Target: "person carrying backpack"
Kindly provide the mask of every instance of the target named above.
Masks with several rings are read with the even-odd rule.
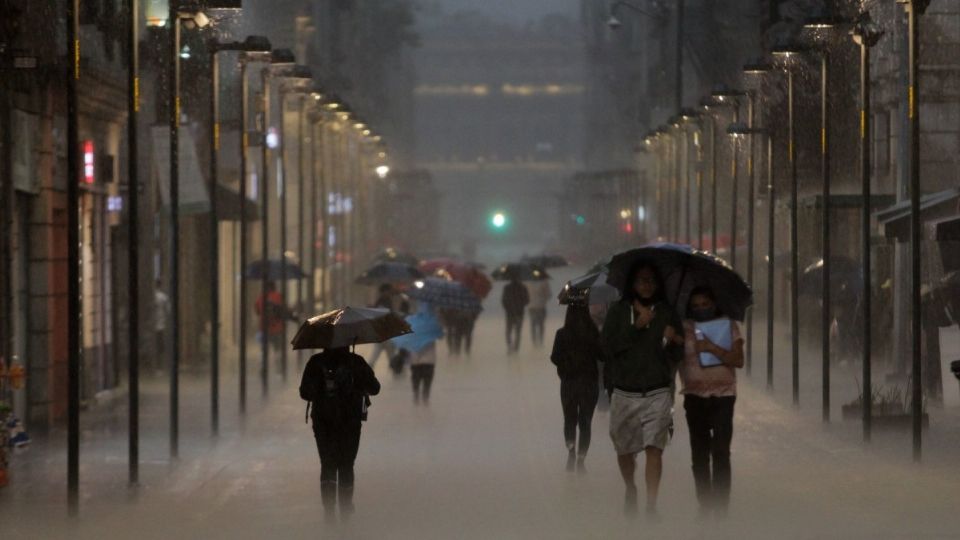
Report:
[[[361,424],[366,418],[366,408],[369,403],[368,397],[379,394],[380,384],[372,369],[361,356],[350,352],[347,347],[327,349],[311,357],[304,370],[299,390],[301,398],[309,402],[308,407],[321,463],[321,494],[323,506],[328,517],[332,517],[339,499],[340,515],[349,516],[353,511],[354,464],[358,451],[361,432]]]

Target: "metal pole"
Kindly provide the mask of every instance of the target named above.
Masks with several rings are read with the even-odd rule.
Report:
[[[248,201],[248,150],[249,144],[248,133],[249,100],[248,59],[241,57],[240,64],[241,100],[240,125],[240,203],[241,207],[240,214],[239,249],[240,253],[239,270],[240,279],[239,286],[239,375],[239,411],[242,416],[246,411],[247,348],[247,319],[248,315],[247,294],[247,277],[246,273],[249,247],[246,205]]]
[[[319,132],[318,143],[320,147],[320,195],[319,199],[321,220],[322,225],[320,243],[322,247],[320,254],[321,258],[320,264],[322,273],[320,296],[322,311],[330,310],[329,272],[330,260],[329,261],[330,249],[329,241],[330,235],[330,227],[329,196],[330,192],[329,175],[331,161],[331,150],[329,144],[328,127],[321,121],[319,125]]]
[[[749,137],[748,146],[747,168],[748,184],[747,198],[748,202],[747,221],[747,282],[753,285],[754,269],[755,209],[755,185],[756,181],[755,160],[755,140],[758,135],[754,134]],[[749,376],[752,372],[752,353],[754,346],[753,339],[753,308],[749,307],[746,314],[746,371]],[[748,92],[748,127],[752,134],[756,128],[755,109],[756,96],[754,92]]]
[[[681,179],[682,169],[682,160],[683,154],[681,150],[681,133],[679,127],[674,134],[674,172],[672,184],[672,200],[673,214],[672,241],[679,241],[681,236],[681,189],[682,183]]]
[[[310,177],[311,181],[310,210],[310,219],[307,234],[309,241],[311,268],[308,292],[309,298],[308,303],[310,314],[316,310],[317,299],[316,280],[317,258],[317,242],[319,179],[317,174],[318,160],[317,152],[318,138],[317,125],[311,122],[310,127]]]
[[[305,154],[305,136],[304,124],[305,110],[308,96],[304,95],[301,100],[298,116],[298,199],[297,204],[298,208],[297,231],[298,255],[304,267],[312,268],[312,263],[307,267],[306,247],[304,239],[305,227],[305,203],[306,195],[304,170]],[[305,304],[303,279],[297,279],[297,300],[298,310],[302,309]],[[302,368],[303,353],[299,351],[297,356],[298,368]]]
[[[774,314],[775,282],[775,202],[774,170],[773,153],[773,134],[771,130],[767,137],[768,226],[767,251],[768,256],[767,265],[767,321],[766,336],[767,340],[766,377],[767,390],[773,390],[774,360]]]
[[[872,345],[871,310],[872,293],[871,276],[871,172],[871,151],[869,138],[871,133],[870,72],[870,53],[868,44],[861,44],[860,77],[861,81],[860,94],[861,107],[860,120],[860,169],[863,204],[861,214],[862,277],[863,281],[861,305],[862,311],[862,415],[862,431],[864,441],[869,442],[871,438],[872,426],[872,360],[871,349]]]
[[[211,283],[210,287],[211,317],[211,381],[211,428],[214,435],[218,435],[219,427],[219,334],[220,326],[219,229],[217,199],[218,183],[218,160],[220,147],[219,76],[219,62],[217,45],[211,43],[211,83],[210,106],[211,124],[210,139],[210,236],[210,261]]]
[[[822,367],[822,421],[826,423],[830,421],[830,334],[831,318],[830,259],[830,236],[831,232],[830,221],[830,162],[829,145],[830,129],[828,107],[829,77],[829,54],[825,49],[821,55],[821,136],[822,210],[821,220],[822,240],[822,311],[821,315]]]
[[[692,244],[691,233],[692,233],[691,214],[691,184],[689,152],[689,135],[684,127],[682,131],[683,139],[683,154],[684,174],[685,186],[684,209],[685,231],[685,236],[687,244]]]
[[[128,386],[128,483],[135,486],[139,479],[139,296],[139,179],[138,142],[139,92],[139,0],[128,0],[128,120],[127,130],[128,144],[128,277],[129,281],[128,302]]]
[[[703,133],[702,124],[699,124],[696,138],[696,153],[697,167],[696,178],[697,200],[697,244],[699,249],[703,251],[704,247],[703,198],[703,170],[704,166],[702,137]]]
[[[286,104],[288,95],[281,86],[279,93],[279,123],[280,157],[278,172],[279,179],[280,231],[280,259],[283,263],[281,267],[281,282],[279,287],[282,305],[285,310],[288,306],[287,291],[288,286],[287,279],[286,257],[287,245],[287,168],[286,121]],[[287,354],[287,321],[283,319],[281,334],[282,338],[281,357],[281,371],[282,381],[286,382],[288,373]]]
[[[712,207],[711,212],[711,251],[717,254],[718,234],[718,221],[717,217],[718,199],[718,177],[717,173],[718,165],[717,138],[716,134],[718,121],[717,117],[711,117],[711,203]]]
[[[910,235],[912,284],[911,299],[912,317],[911,321],[912,339],[912,426],[913,460],[919,462],[922,456],[922,422],[923,408],[921,343],[922,333],[921,276],[920,161],[920,144],[919,94],[920,90],[919,67],[919,17],[929,4],[929,0],[911,0],[906,6],[908,14],[909,42],[909,67],[908,112],[910,123],[910,215],[911,231]]]
[[[66,102],[67,108],[67,208],[68,216],[67,231],[68,327],[67,331],[68,359],[68,437],[67,476],[68,510],[71,516],[77,515],[79,508],[79,417],[80,367],[82,360],[82,329],[80,223],[79,146],[78,89],[80,74],[79,0],[67,0],[67,23],[66,36],[71,58],[68,62]]]
[[[676,37],[675,64],[675,112],[679,114],[682,108],[683,94],[683,32],[684,10],[684,0],[677,0]]]
[[[733,140],[731,167],[732,196],[731,205],[732,210],[731,216],[730,253],[730,258],[731,268],[736,269],[737,228],[738,200],[739,152],[740,147],[738,137]],[[734,100],[733,105],[733,122],[738,124],[740,118],[739,113],[740,105],[738,100]]]
[[[269,278],[268,274],[269,248],[269,195],[271,188],[269,171],[270,153],[267,141],[270,121],[269,78],[269,68],[265,67],[261,72],[261,97],[263,140],[261,146],[262,159],[260,184],[262,193],[262,207],[261,270],[261,294],[260,298],[261,306],[260,323],[261,341],[261,377],[262,395],[267,396],[269,388],[269,358],[268,319],[266,315]]]
[[[170,145],[169,163],[170,171],[170,203],[171,295],[171,356],[170,375],[169,418],[170,454],[172,459],[178,458],[179,420],[179,349],[180,345],[179,288],[179,134],[180,99],[179,93],[180,79],[180,24],[177,0],[171,0],[168,20],[172,31],[169,55],[171,62],[169,66],[169,123]]]
[[[798,237],[798,181],[795,151],[794,84],[793,69],[787,68],[788,92],[788,155],[790,171],[791,189],[790,216],[791,275],[791,300],[792,396],[794,405],[799,405],[799,310],[798,301],[799,291],[798,282],[799,268]]]

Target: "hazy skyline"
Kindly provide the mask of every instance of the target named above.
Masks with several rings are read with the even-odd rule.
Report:
[[[475,10],[487,14],[493,18],[521,22],[533,19],[538,19],[545,14],[561,12],[572,15],[576,13],[578,8],[579,0],[430,0],[429,3],[441,6],[448,11],[452,11],[468,9]]]

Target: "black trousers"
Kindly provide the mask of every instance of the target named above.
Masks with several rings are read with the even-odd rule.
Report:
[[[684,408],[689,429],[692,457],[692,467],[698,500],[702,507],[724,510],[728,507],[731,488],[731,472],[730,449],[733,432],[733,417],[736,396],[712,397],[707,398],[691,395],[684,395]]]
[[[531,335],[531,339],[535,346],[539,346],[543,344],[544,338],[544,331],[546,315],[546,308],[529,308]]]
[[[419,400],[421,398],[425,401],[429,400],[430,391],[435,370],[435,365],[431,364],[421,364],[417,365],[411,365],[411,378],[415,399]]]
[[[571,446],[577,442],[577,432],[579,428],[579,443],[577,447],[577,454],[583,457],[587,453],[591,439],[591,427],[593,415],[599,398],[599,385],[596,380],[588,379],[570,379],[561,381],[560,392],[564,418],[564,435],[566,443]]]
[[[354,464],[358,453],[361,430],[360,422],[355,425],[349,425],[336,427],[314,424],[314,432],[318,451],[321,463],[321,496],[324,507],[329,509],[336,505],[338,493],[341,506],[348,509],[352,508],[352,500],[354,481]]]
[[[508,313],[506,315],[506,339],[507,347],[509,352],[514,352],[518,350],[520,346],[521,334],[524,316],[523,312],[517,313]]]

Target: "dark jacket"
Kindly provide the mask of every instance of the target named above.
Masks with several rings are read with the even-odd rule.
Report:
[[[319,424],[336,424],[359,427],[362,418],[366,396],[378,395],[380,388],[380,384],[371,368],[361,356],[351,353],[345,348],[328,350],[312,356],[305,367],[299,390],[301,398],[311,403],[312,409],[311,417],[315,426]]]
[[[598,331],[586,336],[577,335],[576,331],[564,327],[557,330],[550,359],[557,368],[557,373],[561,380],[582,380],[598,382],[599,378],[598,362],[603,360],[603,353]]]
[[[602,340],[608,363],[605,367],[605,386],[632,391],[643,391],[672,385],[675,371],[674,365],[679,358],[680,348],[674,345],[664,346],[663,335],[667,326],[672,326],[679,336],[683,334],[682,322],[670,306],[663,301],[656,303],[654,319],[646,329],[638,329],[632,323],[633,306],[626,301],[620,301],[611,306],[602,330]]]
[[[503,307],[508,315],[522,315],[526,307],[529,303],[529,293],[526,287],[521,282],[514,281],[507,284],[504,288],[501,301]]]

